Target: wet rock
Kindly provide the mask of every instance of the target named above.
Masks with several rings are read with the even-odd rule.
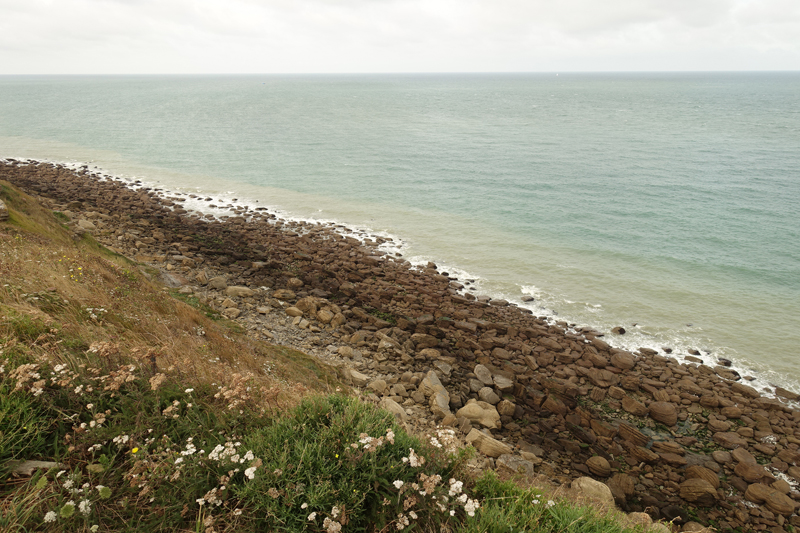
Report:
[[[613,327],[611,331],[612,333],[620,335],[624,335],[626,332],[626,330],[622,327]]]

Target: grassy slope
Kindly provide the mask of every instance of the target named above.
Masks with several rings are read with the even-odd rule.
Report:
[[[582,508],[559,504],[549,507],[536,490],[525,490],[485,476],[477,485],[466,478],[463,488],[449,479],[462,476],[460,457],[404,433],[386,413],[344,396],[319,396],[338,386],[334,371],[301,352],[251,340],[233,323],[223,320],[191,299],[180,300],[156,283],[137,265],[97,244],[88,234],[76,240],[53,213],[7,183],[0,181],[0,196],[9,207],[11,219],[0,225],[0,531],[338,531],[395,530],[406,521],[417,530],[486,531],[619,531],[621,527]],[[9,475],[16,460],[58,461],[58,466],[23,477]],[[483,507],[471,518],[471,500],[463,491],[483,497]],[[428,459],[415,467],[410,449]]]

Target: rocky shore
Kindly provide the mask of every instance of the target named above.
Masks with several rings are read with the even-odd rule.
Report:
[[[163,281],[271,342],[293,346],[337,366],[343,379],[362,389],[411,426],[450,425],[478,449],[492,467],[530,477],[543,476],[558,484],[588,476],[607,484],[619,509],[629,512],[644,512],[692,531],[699,524],[726,529],[789,531],[800,525],[797,509],[800,501],[800,407],[797,395],[779,388],[768,398],[742,381],[737,373],[710,357],[694,357],[684,364],[648,348],[632,352],[612,348],[599,332],[549,321],[515,305],[463,292],[463,285],[433,264],[417,269],[401,258],[380,252],[381,238],[356,239],[346,228],[282,220],[264,208],[230,207],[237,214],[222,220],[183,209],[185,198],[95,175],[85,167],[76,171],[48,163],[0,161],[0,178],[41,197],[78,234],[90,232],[98,242],[139,262],[157,268]]]

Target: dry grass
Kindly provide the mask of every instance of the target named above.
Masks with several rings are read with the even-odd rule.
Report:
[[[250,338],[235,324],[210,319],[194,307],[172,297],[166,289],[149,280],[145,270],[129,260],[102,247],[88,233],[78,239],[37,201],[5,182],[0,181],[0,196],[9,207],[10,219],[0,226],[0,345],[19,337],[20,329],[38,332],[37,338],[28,338],[26,348],[35,360],[77,364],[86,359],[97,359],[106,368],[132,363],[143,365],[153,373],[162,373],[188,383],[211,384],[244,401],[265,403],[264,408],[295,405],[307,390],[326,392],[339,385],[333,371],[305,354],[287,348],[271,346]]]

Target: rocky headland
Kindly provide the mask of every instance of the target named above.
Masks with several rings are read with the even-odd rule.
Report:
[[[691,357],[684,363],[646,347],[633,352],[616,349],[603,340],[604,333],[538,317],[512,303],[468,294],[461,283],[431,263],[422,269],[380,250],[381,238],[354,238],[347,228],[283,220],[264,208],[229,206],[236,214],[223,219],[183,209],[186,197],[141,187],[90,172],[87,167],[74,171],[55,164],[8,160],[0,163],[0,178],[39,196],[52,210],[59,211],[76,234],[90,232],[98,242],[151,268],[169,286],[200,301],[264,339],[303,350],[337,367],[340,375],[410,426],[450,425],[481,453],[487,466],[532,478],[539,476],[561,484],[589,476],[607,485],[618,508],[628,512],[644,512],[692,531],[704,524],[723,529],[790,531],[800,523],[796,510],[800,501],[800,408],[797,395],[777,387],[771,396],[763,396],[723,362],[710,357]]]

